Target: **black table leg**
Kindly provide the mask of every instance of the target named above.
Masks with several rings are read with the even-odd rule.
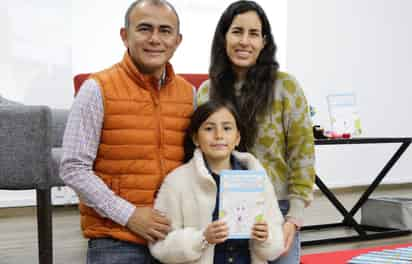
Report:
[[[338,223],[336,224],[322,225],[306,226],[302,228],[302,230],[319,229],[321,229],[327,227],[334,227],[346,225],[354,228],[360,236],[364,236],[367,234],[366,233],[362,228],[356,221],[349,213],[339,200],[336,197],[323,182],[317,175],[315,181],[316,184],[322,192],[335,207],[342,215],[344,219],[348,219],[346,223]]]
[[[344,222],[350,221],[357,212],[368,199],[369,197],[372,193],[379,185],[386,175],[394,165],[409,146],[412,142],[403,142],[391,158],[377,176],[369,187],[368,187],[360,198],[350,211],[348,216],[345,217]]]
[[[315,245],[329,243],[337,243],[355,241],[378,239],[411,234],[412,230],[405,230],[386,228],[373,227],[359,224],[354,218],[355,215],[373,192],[379,185],[390,170],[399,159],[412,142],[412,138],[352,138],[354,139],[340,140],[319,140],[315,141],[315,145],[331,145],[354,144],[365,144],[388,143],[401,143],[400,146],[373,181],[370,186],[366,189],[358,200],[349,212],[342,204],[333,193],[317,175],[316,178],[316,184],[322,192],[333,205],[340,213],[343,217],[343,221],[337,223],[314,225],[302,227],[301,231],[310,230],[318,230],[336,227],[349,227],[354,229],[359,234],[340,237],[334,237],[323,239],[319,239],[307,241],[302,241],[302,246],[311,245]]]

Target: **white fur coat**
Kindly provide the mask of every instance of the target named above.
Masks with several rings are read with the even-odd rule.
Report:
[[[202,247],[204,229],[212,222],[212,214],[214,209],[217,189],[215,182],[205,166],[202,154],[198,148],[190,161],[171,172],[165,179],[161,187],[155,202],[155,208],[165,213],[172,223],[172,230],[165,239],[149,245],[152,255],[163,263],[180,263],[213,264],[214,246]],[[282,228],[283,218],[279,209],[273,186],[267,176],[265,182],[265,192],[264,217],[269,226],[269,238],[264,242],[250,240],[249,247],[253,264],[268,263],[265,261],[275,259],[283,252],[283,237]],[[235,152],[234,154],[241,164],[252,170],[263,170],[262,166],[257,159],[248,153]]]

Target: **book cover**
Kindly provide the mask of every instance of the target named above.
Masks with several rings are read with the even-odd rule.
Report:
[[[358,136],[362,133],[360,118],[358,112],[357,106],[356,97],[354,93],[343,93],[341,94],[331,94],[327,96],[328,107],[332,131],[336,132],[340,134],[345,133],[349,133],[354,136]]]
[[[249,239],[251,235],[251,231],[253,226],[256,221],[263,219],[264,199],[264,187],[265,171],[246,170],[223,170],[220,175],[219,206],[219,219],[223,219],[229,225],[229,239]]]

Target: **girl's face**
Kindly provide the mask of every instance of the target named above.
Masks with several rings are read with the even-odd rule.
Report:
[[[262,32],[262,26],[260,18],[255,11],[249,11],[235,16],[226,34],[226,52],[230,60],[233,65],[233,69],[238,72],[246,71],[251,67],[256,64],[257,59],[262,49],[264,48],[265,42]]]
[[[229,110],[225,108],[221,108],[211,115],[202,124],[197,132],[193,137],[193,142],[198,145],[208,161],[221,161],[230,158],[231,153],[240,142],[240,134],[236,125],[235,119]]]

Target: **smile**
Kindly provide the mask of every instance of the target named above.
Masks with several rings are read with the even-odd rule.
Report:
[[[220,148],[227,147],[227,144],[222,144],[224,143],[220,144],[211,144],[211,147],[216,148]]]
[[[236,55],[242,58],[245,57],[250,57],[248,56],[252,53],[250,51],[242,50],[235,50]]]
[[[158,55],[158,54],[162,54],[163,52],[163,50],[152,50],[144,49],[145,54],[146,53]]]

